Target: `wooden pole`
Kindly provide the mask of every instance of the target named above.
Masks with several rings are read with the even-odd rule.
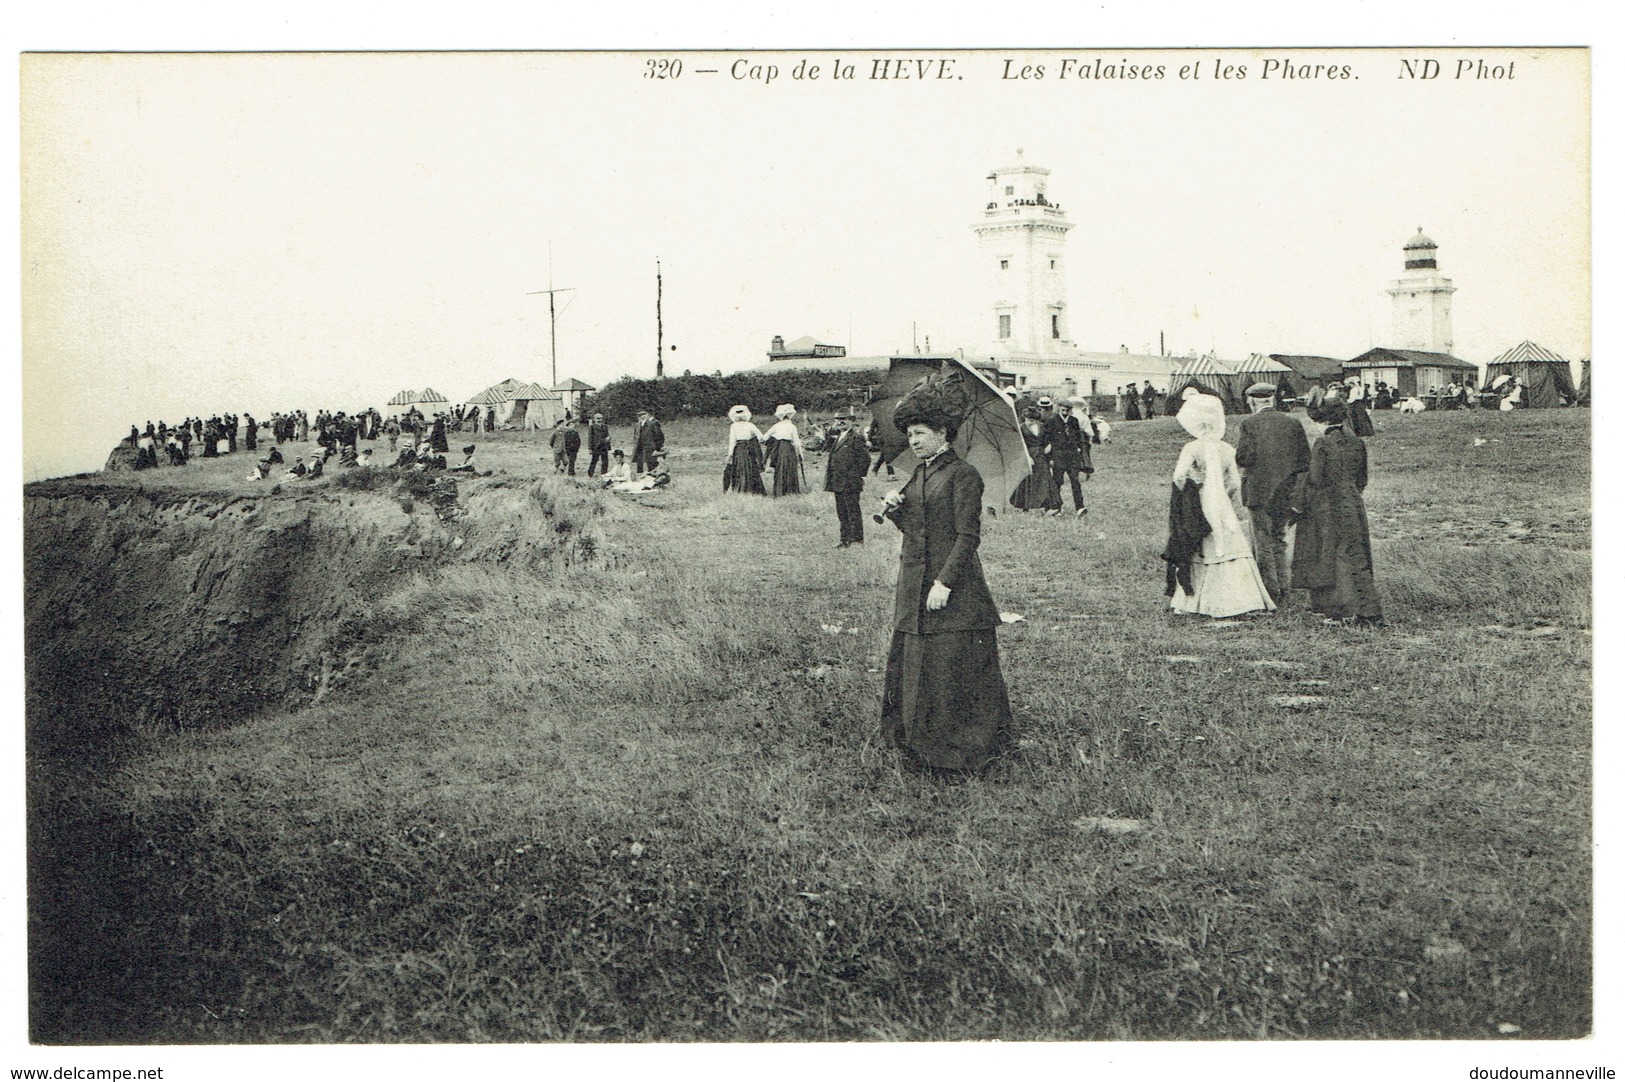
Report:
[[[662,303],[663,287],[659,261],[657,256],[657,348],[656,379],[663,378],[663,320]]]

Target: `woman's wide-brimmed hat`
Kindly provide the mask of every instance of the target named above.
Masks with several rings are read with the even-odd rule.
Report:
[[[749,422],[752,418],[751,412],[745,405],[735,405],[729,411],[728,416],[731,421],[740,422]]]
[[[779,419],[783,420],[795,416],[797,411],[794,405],[786,403],[778,406],[775,410],[775,416]]]
[[[1198,394],[1185,400],[1177,415],[1178,422],[1189,434],[1198,439],[1221,439],[1225,430],[1224,406],[1218,398],[1204,394]]]

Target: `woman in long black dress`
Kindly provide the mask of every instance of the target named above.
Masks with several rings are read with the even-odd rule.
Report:
[[[894,615],[894,629],[886,671],[881,721],[884,740],[902,751],[906,765],[919,769],[954,772],[977,771],[1014,741],[1014,725],[995,641],[1000,614],[989,592],[978,556],[983,481],[976,469],[959,458],[950,445],[964,411],[953,388],[928,380],[898,403],[893,422],[906,434],[919,464],[903,487],[886,495],[887,515],[903,533]]]
[[[1045,453],[1045,430],[1037,406],[1029,406],[1024,409],[1021,430],[1028,454],[1032,461],[1032,469],[1028,477],[1019,484],[1010,499],[1011,504],[1020,510],[1059,510],[1061,504],[1058,490]]]
[[[1322,417],[1328,428],[1312,448],[1304,495],[1304,519],[1298,524],[1292,569],[1292,586],[1310,589],[1310,608],[1326,617],[1357,624],[1382,624],[1382,603],[1375,587],[1368,522],[1362,494],[1367,482],[1367,454],[1363,441],[1346,431],[1347,405],[1335,400],[1324,405]]]

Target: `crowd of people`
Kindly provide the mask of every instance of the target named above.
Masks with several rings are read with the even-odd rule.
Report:
[[[1188,387],[1177,403],[1176,420],[1190,437],[1178,455],[1170,480],[1165,588],[1171,613],[1227,618],[1276,612],[1294,590],[1307,591],[1307,608],[1330,624],[1375,627],[1383,624],[1363,495],[1369,473],[1364,439],[1351,420],[1360,404],[1345,385],[1328,389],[1310,415],[1323,428],[1312,443],[1302,421],[1279,408],[1276,386],[1259,382],[1246,390],[1251,413],[1237,424],[1235,444],[1227,442],[1224,405],[1216,396]],[[979,563],[982,476],[953,449],[961,418],[951,397],[927,380],[897,404],[894,421],[919,463],[904,484],[884,495],[885,515],[903,534],[881,713],[881,733],[907,766],[929,773],[966,774],[980,769],[1014,743],[1016,735],[995,639],[1001,620]],[[1088,448],[1099,444],[1095,418],[1073,416],[1072,404],[1041,400],[1019,411],[1022,434],[1034,467],[1011,500],[1016,506],[1053,512],[1061,500],[1063,479],[1072,482],[1075,507],[1083,509],[1074,477],[1089,468]],[[847,472],[836,464],[837,442],[828,467],[830,479]],[[855,463],[859,487],[869,462],[866,452]],[[1297,533],[1290,566],[1286,558],[1289,532]],[[850,543],[843,515],[841,545]]]
[[[1381,403],[1389,388],[1333,382],[1309,398],[1309,416],[1323,428],[1312,444],[1301,421],[1280,409],[1276,386],[1259,382],[1246,391],[1252,412],[1236,425],[1234,443],[1228,442],[1221,400],[1192,386],[1177,399],[1131,386],[1124,392],[1124,419],[1146,419],[1167,407],[1190,438],[1179,453],[1170,478],[1165,590],[1171,612],[1221,618],[1273,612],[1287,604],[1291,589],[1308,590],[1308,610],[1340,625],[1381,625],[1363,494],[1369,476],[1364,438],[1373,433],[1365,402]],[[973,773],[1010,746],[1016,735],[995,639],[1001,620],[978,559],[984,479],[952,448],[964,413],[941,379],[927,379],[898,402],[891,421],[918,463],[907,478],[884,495],[879,521],[892,521],[903,537],[882,703],[882,732],[909,765],[928,772]],[[458,465],[448,464],[448,432],[486,423],[480,413],[382,417],[375,409],[349,415],[323,410],[310,419],[301,411],[277,412],[265,421],[228,414],[130,429],[145,466],[154,466],[160,443],[178,466],[199,446],[206,457],[255,450],[264,427],[273,441],[249,477],[321,478],[330,467],[371,469],[373,451],[357,444],[389,439],[389,468],[472,472],[476,446],[466,445]],[[1009,499],[1015,508],[1059,517],[1069,492],[1075,517],[1086,515],[1082,483],[1095,473],[1092,451],[1109,438],[1109,425],[1076,400],[1041,398],[1013,402],[1032,469]],[[589,451],[586,476],[613,492],[649,492],[671,485],[664,434],[653,414],[640,410],[628,451],[614,446],[603,414],[560,420],[548,438],[555,471],[575,477],[580,450]],[[722,478],[725,492],[777,497],[807,493],[807,449],[794,404],[785,403],[764,432],[744,404],[730,409]],[[834,496],[840,549],[865,542],[859,502],[867,476],[892,467],[903,448],[846,410],[809,434],[826,456],[823,489]],[[287,464],[281,446],[308,441],[317,449]],[[1288,536],[1298,534],[1288,566]]]
[[[1379,626],[1384,620],[1373,577],[1369,532],[1363,498],[1368,476],[1360,405],[1335,387],[1309,414],[1325,430],[1311,448],[1301,422],[1278,409],[1275,386],[1258,382],[1246,391],[1253,412],[1239,423],[1236,445],[1226,442],[1223,403],[1208,395],[1194,394],[1182,404],[1176,419],[1191,436],[1176,465],[1170,490],[1166,589],[1172,611],[1226,617],[1276,610],[1292,587],[1309,590],[1309,609],[1330,621]],[[1298,531],[1290,569],[1285,563],[1287,531]]]

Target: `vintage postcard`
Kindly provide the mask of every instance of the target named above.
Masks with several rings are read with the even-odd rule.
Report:
[[[1055,1041],[1090,1070],[1199,1070],[1208,1055],[1255,1075],[1391,1070],[1419,1048],[1445,1077],[1613,1077],[1593,1040],[1591,67],[1585,47],[1107,48],[22,54],[20,68],[26,991],[12,1077],[163,1077],[354,1070],[339,1044],[404,1077],[565,1061],[601,1044],[775,1069],[803,1053],[833,1070],[851,1053],[1054,1065]]]

